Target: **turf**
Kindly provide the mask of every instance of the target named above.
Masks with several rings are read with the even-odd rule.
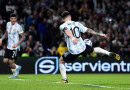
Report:
[[[0,90],[129,90],[130,88],[130,74],[68,74],[69,83],[67,84],[57,84],[56,82],[60,80],[61,78],[60,74],[53,75],[49,74],[41,74],[37,75],[31,74],[21,74],[18,79],[8,79],[8,76],[10,75],[2,75],[1,73],[0,78]]]

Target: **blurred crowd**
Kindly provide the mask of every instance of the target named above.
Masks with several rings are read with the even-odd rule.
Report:
[[[98,46],[110,51],[112,51],[118,53],[123,57],[130,57],[130,1],[128,0],[1,0],[0,3],[0,37],[3,35],[6,29],[6,24],[9,20],[9,16],[11,12],[17,13],[18,17],[18,23],[22,26],[26,36],[26,40],[22,43],[21,44],[21,49],[19,55],[24,57],[27,56],[37,56],[35,57],[44,56],[59,56],[68,50],[67,49],[63,34],[59,29],[60,24],[62,24],[61,13],[66,10],[70,12],[72,16],[72,20],[77,21],[81,23],[87,27],[92,29],[96,31],[97,32],[105,33],[107,36],[107,38],[103,38],[98,36],[94,36],[88,33],[82,34],[83,39],[88,38],[93,41],[93,46],[96,47]],[[4,52],[4,50],[6,47],[6,40],[4,40],[3,44],[4,45],[0,47],[0,56],[3,56]],[[93,55],[96,56],[100,56],[98,55]]]

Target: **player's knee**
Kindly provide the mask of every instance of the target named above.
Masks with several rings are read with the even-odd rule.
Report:
[[[64,62],[63,57],[61,56],[59,60],[59,64],[65,63]]]
[[[9,60],[9,64],[14,64],[14,60]]]
[[[3,61],[4,63],[8,63],[8,58],[4,58]]]

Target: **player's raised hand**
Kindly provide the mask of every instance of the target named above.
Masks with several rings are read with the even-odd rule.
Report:
[[[106,34],[102,34],[101,32],[100,36],[105,37],[106,37]]]
[[[2,44],[2,39],[0,39],[0,47]]]
[[[75,45],[78,41],[79,40],[73,37],[72,40],[74,44],[75,42]]]

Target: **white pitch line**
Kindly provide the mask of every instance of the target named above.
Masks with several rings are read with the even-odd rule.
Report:
[[[107,86],[94,84],[80,83],[75,83],[69,82],[71,83],[67,83],[65,84],[78,85],[83,85],[95,87],[106,88],[111,89],[112,88],[126,90],[130,90],[130,88],[126,88],[116,87]],[[53,82],[40,80],[36,80],[24,79],[10,79],[13,80],[17,80],[30,81],[35,81],[40,82],[38,81],[45,83],[55,83],[59,84],[57,82]]]
[[[84,85],[96,87],[109,88],[120,88],[118,87],[112,87],[100,85],[90,84],[77,83],[67,83],[69,84],[73,84],[76,85],[74,84],[80,85]]]
[[[83,85],[96,87],[105,88],[112,88],[119,89],[123,89],[124,90],[125,89],[130,90],[130,88],[126,88],[114,87],[101,85],[92,84],[88,84],[78,83],[66,83],[68,84],[79,85]]]
[[[12,80],[25,80],[23,79],[9,79]]]

